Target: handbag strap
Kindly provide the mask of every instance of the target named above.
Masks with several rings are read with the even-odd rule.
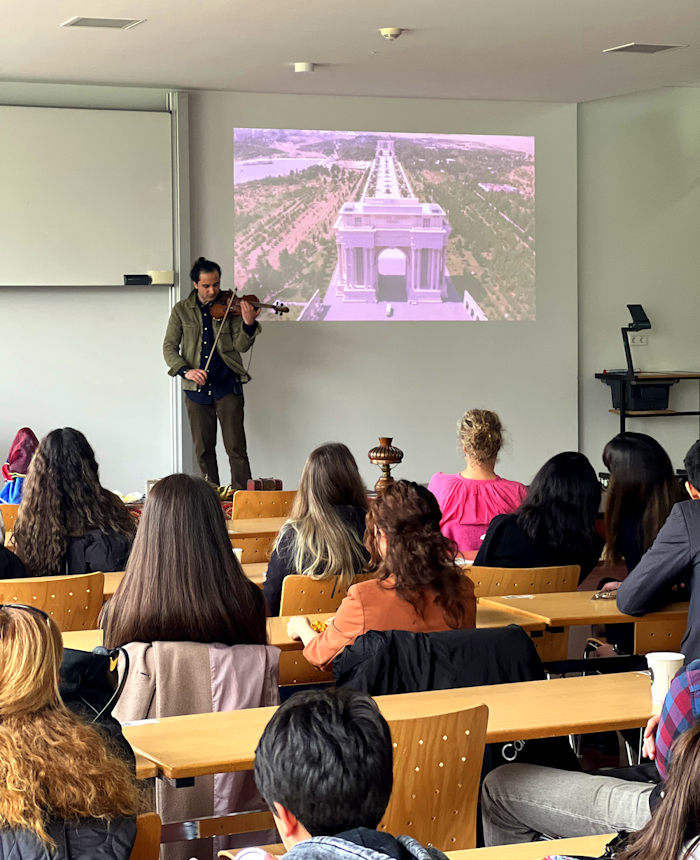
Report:
[[[130,665],[129,653],[121,646],[110,650],[108,653],[109,658],[113,660],[123,656],[124,668],[118,687],[103,708],[97,713],[92,722],[96,722],[109,710],[113,710],[122,695],[128,677]],[[81,699],[86,705],[94,710],[90,704],[86,700],[81,697]]]

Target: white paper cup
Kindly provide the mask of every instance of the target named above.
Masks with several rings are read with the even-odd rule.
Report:
[[[242,559],[243,549],[241,548],[237,548],[233,547],[233,552],[236,557],[238,561],[238,562],[242,564]]]
[[[683,665],[685,656],[677,652],[650,652],[645,656],[651,673],[652,686],[651,690],[653,702],[662,704],[669,690],[672,681],[677,672]]]

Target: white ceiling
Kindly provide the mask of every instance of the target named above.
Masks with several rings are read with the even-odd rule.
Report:
[[[530,0],[528,4],[514,0],[255,0],[3,0],[0,45],[0,76],[1,80],[107,84],[285,93],[576,102],[700,80],[700,5],[697,0]],[[146,18],[146,23],[127,31],[59,28],[61,23],[77,15]],[[690,45],[685,49],[654,55],[602,54],[602,49],[631,42]],[[379,37],[379,27],[403,27],[410,31],[393,44]],[[290,63],[307,60],[320,65],[315,74],[294,74]]]

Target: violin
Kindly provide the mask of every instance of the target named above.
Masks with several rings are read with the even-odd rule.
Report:
[[[230,291],[220,291],[210,308],[211,316],[215,319],[222,320],[226,317],[237,316],[241,317],[241,302],[246,301],[256,308],[269,309],[275,313],[281,315],[289,312],[289,308],[279,303],[272,304],[260,302],[259,298],[256,295],[250,294],[242,296],[234,296],[231,301],[232,292]],[[227,309],[230,301],[230,308]]]

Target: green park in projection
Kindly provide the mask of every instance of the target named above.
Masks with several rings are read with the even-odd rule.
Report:
[[[536,312],[535,271],[535,158],[533,137],[350,132],[234,128],[235,287],[246,292],[254,284],[262,300],[289,305],[288,319],[303,321],[404,320],[534,320]]]

